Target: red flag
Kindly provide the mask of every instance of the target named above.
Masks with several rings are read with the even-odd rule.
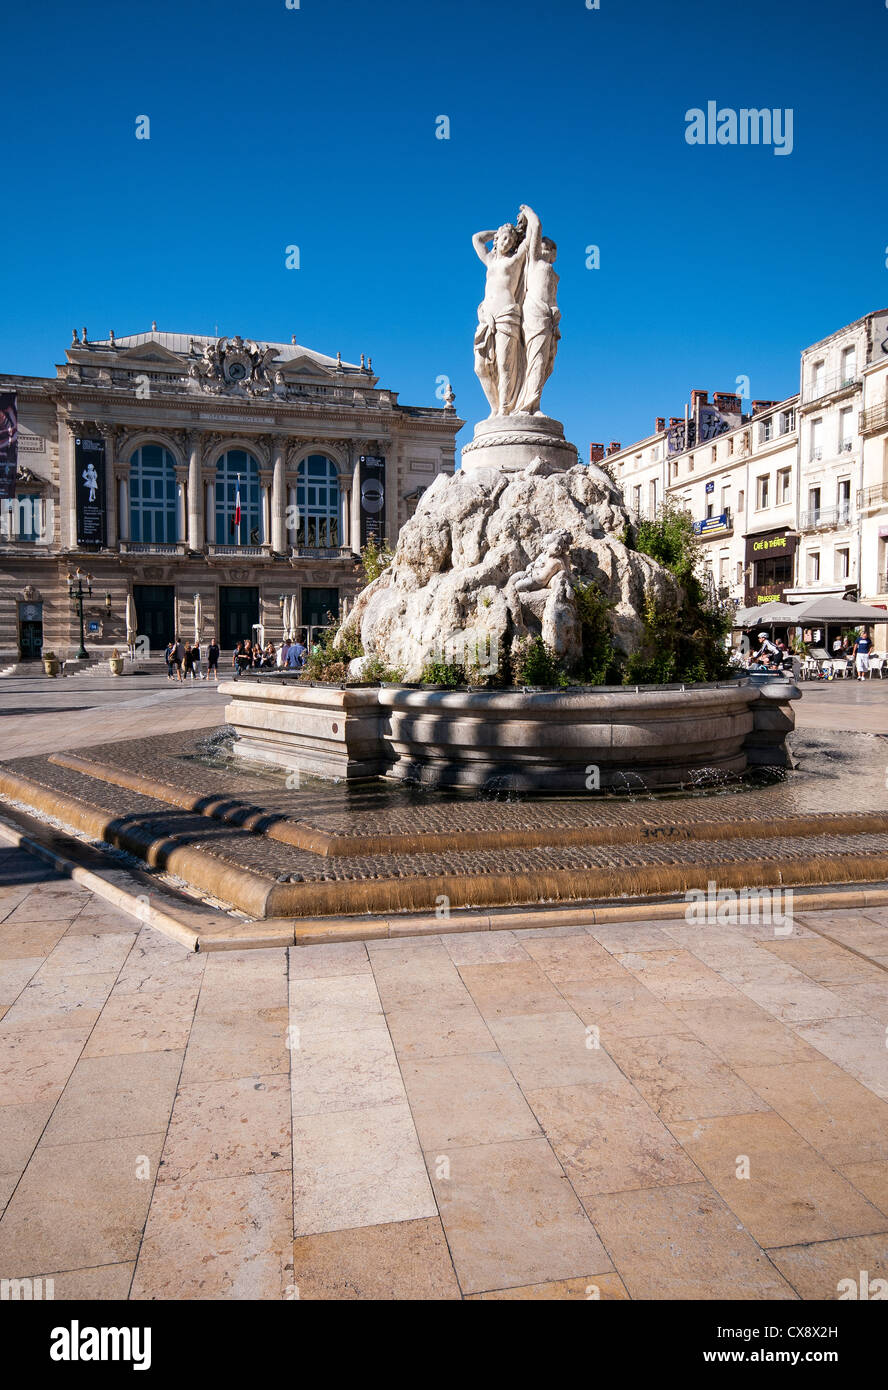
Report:
[[[234,517],[235,525],[235,529],[238,530],[241,523],[241,502],[239,484],[239,475],[237,481],[235,504],[235,513]]]

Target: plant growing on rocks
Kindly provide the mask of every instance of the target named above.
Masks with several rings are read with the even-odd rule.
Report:
[[[427,663],[423,669],[420,678],[422,683],[452,688],[462,685],[466,683],[465,673],[462,667],[455,663],[434,660]]]
[[[385,539],[379,546],[372,537],[361,549],[362,588],[376,580],[391,563],[394,557],[394,552]]]
[[[354,632],[341,633],[341,625],[323,630],[320,636],[317,650],[308,653],[301,675],[304,680],[337,684],[342,683],[348,679],[348,661],[364,654],[358,634]]]
[[[725,678],[730,669],[724,640],[730,628],[730,615],[709,593],[701,575],[701,550],[690,515],[670,501],[662,506],[656,518],[639,521],[637,532],[637,548],[657,561],[674,575],[680,587],[677,592],[655,594],[650,588],[646,589],[642,616],[644,624],[641,644],[626,662],[625,683],[658,683],[711,681]]]
[[[531,686],[547,688],[566,686],[569,682],[567,675],[561,670],[556,657],[546,646],[540,636],[526,636],[513,642],[511,650],[512,682],[517,686]]]
[[[581,623],[582,637],[582,665],[579,676],[583,683],[592,685],[619,684],[622,677],[623,661],[614,644],[610,615],[614,605],[608,601],[594,582],[587,584],[576,582],[574,588],[578,614]]]

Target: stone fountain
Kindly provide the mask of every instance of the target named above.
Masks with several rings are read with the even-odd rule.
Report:
[[[477,688],[500,671],[515,643],[538,638],[565,670],[580,668],[583,653],[579,595],[590,585],[607,602],[615,652],[629,658],[642,643],[644,603],[681,598],[677,579],[654,559],[626,546],[632,523],[619,491],[604,470],[580,462],[560,423],[541,412],[541,394],[554,366],[560,334],[554,243],[542,235],[539,217],[525,204],[514,222],[474,234],[473,245],[487,273],[474,342],[475,369],[491,411],[478,425],[455,474],[438,476],[401,532],[392,564],[358,596],[342,629],[341,641],[359,635],[364,655],[351,662],[349,676],[359,683],[374,657],[401,674],[403,684],[379,688],[305,686],[274,677],[222,684],[240,756],[327,776],[351,778],[384,775],[440,786],[487,787],[504,783],[517,789],[556,791],[643,785],[653,787],[682,785],[700,768],[738,773],[751,761],[786,764],[785,735],[794,725],[789,701],[800,693],[785,680],[766,685],[734,680],[710,686],[539,691]],[[430,662],[453,663],[471,672],[476,689],[451,691],[415,690]]]

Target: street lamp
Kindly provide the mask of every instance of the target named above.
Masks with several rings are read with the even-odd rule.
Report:
[[[80,647],[76,658],[82,660],[87,658],[84,637],[84,615],[83,610],[84,598],[92,596],[92,577],[90,573],[84,576],[79,566],[73,576],[69,573],[67,577],[69,597],[73,605],[79,612]],[[86,582],[86,589],[84,589],[84,578]]]

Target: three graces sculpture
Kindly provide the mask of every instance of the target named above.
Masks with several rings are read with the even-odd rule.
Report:
[[[541,416],[540,403],[542,390],[553,369],[558,342],[560,313],[556,302],[559,277],[555,271],[556,245],[542,234],[540,220],[531,208],[522,204],[515,225],[506,223],[495,230],[480,231],[473,236],[473,246],[487,269],[485,295],[478,311],[479,322],[475,337],[475,369],[491,408],[490,418],[515,415]]]

